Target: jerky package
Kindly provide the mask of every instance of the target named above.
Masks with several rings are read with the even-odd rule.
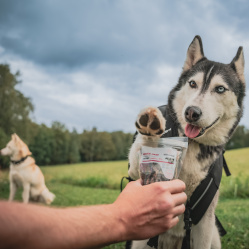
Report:
[[[141,146],[139,158],[140,176],[142,181],[142,185],[146,185],[155,182],[163,181],[167,181],[178,178],[181,168],[183,160],[185,156],[188,145],[188,137],[171,137],[169,138],[161,138],[157,141],[149,140],[142,144]]]

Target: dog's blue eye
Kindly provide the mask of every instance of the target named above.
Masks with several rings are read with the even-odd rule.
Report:
[[[190,81],[189,84],[191,88],[197,88],[197,85],[195,81]]]
[[[219,86],[215,88],[215,90],[217,93],[221,93],[220,94],[225,92],[226,91],[225,87],[221,86]]]

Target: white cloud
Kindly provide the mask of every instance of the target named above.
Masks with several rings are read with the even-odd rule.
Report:
[[[167,98],[168,94],[172,88],[176,85],[178,79],[181,72],[180,68],[171,66],[166,64],[160,64],[162,65],[158,65],[155,69],[155,76],[153,80],[150,84],[147,85],[146,90],[146,94],[148,98],[150,98],[154,101],[156,100],[167,101]]]

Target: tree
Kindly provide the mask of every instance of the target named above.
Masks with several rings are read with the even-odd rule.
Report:
[[[38,165],[47,165],[51,164],[52,154],[53,150],[54,140],[53,134],[51,128],[49,128],[45,125],[43,124],[38,126],[38,129],[36,134],[32,142],[29,146],[30,150]]]
[[[84,130],[82,134],[81,133],[80,142],[81,146],[80,148],[81,160],[84,161],[93,161],[95,148],[96,144],[97,130],[95,127],[90,131]]]
[[[116,150],[116,154],[114,159],[117,160],[123,160],[128,158],[128,155],[129,149],[132,143],[133,135],[129,133],[125,133],[121,131],[111,132],[112,139]]]
[[[67,163],[69,147],[69,133],[67,129],[64,125],[59,122],[56,121],[52,123],[51,131],[52,129],[53,143],[52,148],[51,163],[54,164],[58,164]]]
[[[78,135],[76,130],[74,129],[72,133],[70,133],[69,142],[68,160],[68,163],[76,163],[80,162],[80,142],[79,135]]]
[[[116,150],[115,146],[112,140],[111,134],[107,132],[99,132],[97,136],[96,141],[94,155],[94,161],[103,161],[112,160],[115,158]]]
[[[232,137],[228,143],[227,142],[226,149],[233,149],[247,147],[249,146],[249,131],[246,127],[242,125],[243,126],[238,126]]]
[[[22,82],[19,79],[20,75],[19,71],[14,74],[10,71],[9,65],[5,64],[0,64],[0,126],[3,130],[6,135],[11,135],[12,133],[16,133],[24,139],[28,138],[28,133],[30,125],[31,125],[31,121],[29,117],[30,113],[33,112],[34,108],[31,102],[30,98],[25,97],[21,92],[16,89],[16,86]]]
[[[0,126],[0,149],[5,148],[10,139],[9,136],[8,137]],[[9,165],[9,158],[7,157],[0,157],[0,169],[3,168],[7,168]]]
[[[81,135],[81,157],[83,161],[96,161],[109,160],[113,160],[115,157],[116,153],[115,146],[112,140],[111,134],[106,132],[97,132],[97,128],[93,128],[92,131],[88,131],[84,130],[84,131]]]

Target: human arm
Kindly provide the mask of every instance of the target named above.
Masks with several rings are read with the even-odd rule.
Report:
[[[185,187],[184,183],[178,180],[168,182],[154,183],[146,186],[142,186],[139,181],[129,183],[117,199],[113,204],[91,206],[68,208],[56,208],[34,205],[27,205],[19,203],[14,203],[0,202],[0,248],[16,248],[21,246],[23,248],[66,248],[99,248],[109,244],[132,239],[143,239],[151,237],[163,232],[177,224],[178,220],[177,216],[184,212],[184,207],[183,203],[187,200],[184,192]]]

